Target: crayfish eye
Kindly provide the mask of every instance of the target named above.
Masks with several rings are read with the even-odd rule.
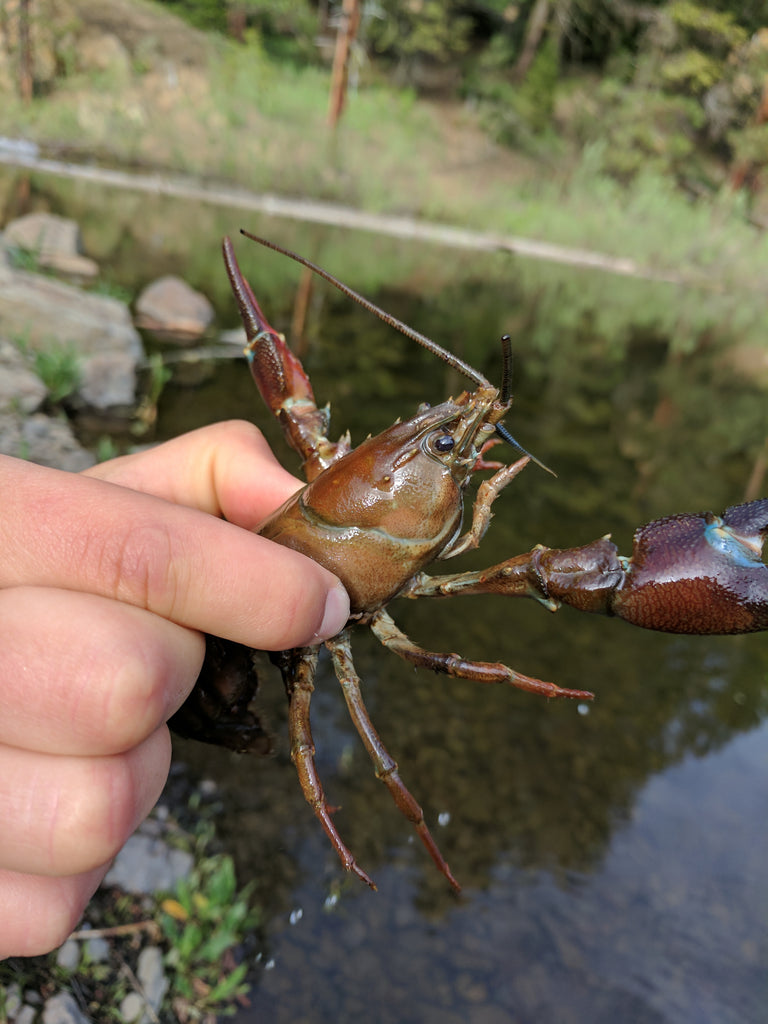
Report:
[[[455,443],[454,439],[451,435],[447,434],[445,435],[439,435],[432,439],[431,445],[436,454],[445,454],[453,450]]]

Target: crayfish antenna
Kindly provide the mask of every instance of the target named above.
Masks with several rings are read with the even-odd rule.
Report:
[[[486,386],[490,383],[482,374],[467,363],[429,338],[385,311],[309,259],[272,241],[241,228],[240,232],[243,236],[285,256],[304,266],[328,282],[349,298],[393,328],[420,345],[478,386]],[[556,476],[553,471],[519,444],[505,428],[497,424],[495,430],[500,437],[547,472]],[[509,374],[508,369],[510,338],[506,335],[501,339],[505,347],[505,372],[502,386],[503,392],[509,392]]]
[[[306,267],[331,284],[349,298],[392,327],[426,349],[477,385],[481,386],[489,384],[488,380],[470,365],[429,338],[385,311],[341,281],[333,275],[308,259],[272,241],[251,233],[244,229],[239,229],[242,235],[293,260]]]
[[[514,448],[523,455],[529,458],[542,469],[556,478],[557,476],[556,472],[549,467],[523,447],[509,432],[502,424],[496,424],[495,430],[499,437]]]
[[[501,337],[502,355],[502,380],[499,395],[500,401],[506,405],[511,404],[512,394],[512,347],[510,335],[506,334]],[[524,448],[517,441],[501,424],[496,424],[495,430],[498,436],[547,472],[556,477],[556,473]]]

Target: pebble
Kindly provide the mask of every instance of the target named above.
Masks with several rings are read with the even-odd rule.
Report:
[[[149,1005],[154,1011],[158,1011],[161,1005],[169,984],[163,969],[163,955],[161,949],[156,946],[148,946],[139,953],[136,973]]]
[[[56,962],[58,967],[68,972],[72,972],[76,970],[80,962],[81,954],[79,943],[73,939],[68,939],[59,949],[56,956]]]
[[[179,880],[188,876],[195,861],[190,853],[169,846],[158,838],[137,833],[131,836],[116,858],[103,883],[107,886],[118,886],[128,893],[139,894],[157,891],[172,891]]]
[[[144,999],[136,992],[129,992],[120,1003],[119,1011],[122,1020],[128,1024],[139,1019],[145,1008],[146,1004]]]
[[[5,1010],[12,1019],[18,1012],[21,1006],[21,999],[20,990],[18,984],[12,983],[5,989]]]
[[[98,936],[88,940],[86,946],[90,962],[103,962],[109,959],[110,949],[110,944],[103,938]]]
[[[91,1024],[81,1012],[72,995],[68,992],[60,992],[46,1001],[42,1017],[43,1024]]]

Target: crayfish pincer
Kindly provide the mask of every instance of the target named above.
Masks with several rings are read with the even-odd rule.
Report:
[[[333,442],[328,436],[329,412],[317,406],[309,379],[282,336],[269,325],[240,270],[229,238],[224,240],[224,262],[248,337],[246,354],[258,388],[302,462],[308,483],[260,526],[261,535],[310,556],[340,577],[350,596],[352,617],[339,635],[325,642],[351,717],[376,771],[440,870],[456,890],[460,889],[426,824],[421,807],[404,784],[365,707],[351,652],[352,631],[368,626],[383,645],[413,665],[469,680],[503,683],[545,696],[590,700],[593,694],[525,676],[501,663],[466,660],[458,654],[425,651],[400,630],[386,609],[392,599],[487,593],[534,598],[552,611],[564,602],[579,609],[617,615],[646,628],[689,633],[745,632],[768,629],[768,568],[760,558],[768,523],[768,498],[729,509],[724,515],[672,516],[637,530],[632,558],[622,558],[607,537],[578,548],[553,550],[541,546],[484,570],[439,576],[426,575],[427,566],[478,546],[487,528],[496,497],[534,457],[519,446],[501,422],[511,407],[509,338],[502,338],[503,376],[498,388],[468,364],[366,300],[305,258],[244,232],[249,237],[303,264],[465,376],[472,388],[389,428],[352,449],[348,434]],[[263,751],[267,740],[247,706],[257,684],[246,650],[239,648],[229,660],[225,642],[211,638],[208,664],[191,698],[170,723],[180,732],[242,751]],[[319,647],[304,647],[271,655],[281,672],[288,697],[291,753],[304,794],[346,868],[375,889],[373,881],[358,865],[336,829],[315,764],[309,713]],[[462,534],[463,496],[474,472],[494,470],[479,489],[468,528]],[[483,454],[495,439],[517,447],[519,457],[510,464],[486,461]]]

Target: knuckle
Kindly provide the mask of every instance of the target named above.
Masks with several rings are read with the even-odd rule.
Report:
[[[127,756],[96,758],[97,763],[89,770],[81,785],[71,790],[53,823],[53,832],[49,846],[52,869],[57,874],[59,865],[66,865],[68,874],[75,874],[93,869],[114,857],[133,830],[138,797],[136,783]]]
[[[131,749],[147,738],[163,720],[165,710],[164,673],[154,658],[142,656],[141,650],[130,651],[116,670],[112,684],[106,691],[100,718],[102,725],[102,745],[110,752],[119,752]]]
[[[124,533],[99,539],[96,570],[100,579],[111,581],[109,596],[155,612],[167,618],[172,618],[185,584],[187,559],[183,542],[162,521],[138,521]]]

